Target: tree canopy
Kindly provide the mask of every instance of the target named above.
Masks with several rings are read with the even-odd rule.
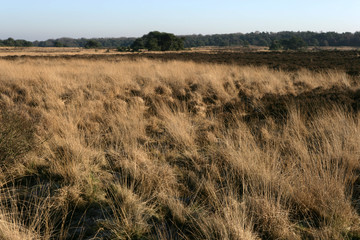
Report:
[[[88,49],[91,48],[98,48],[102,47],[101,43],[97,41],[92,39],[93,40],[88,40],[84,46],[84,47]]]
[[[282,49],[287,50],[299,50],[305,48],[307,45],[303,39],[299,37],[295,36],[293,36],[289,39],[273,40],[269,48],[271,50],[278,50]]]
[[[152,32],[140,38],[128,38],[124,37],[120,38],[97,38],[89,39],[83,38],[77,39],[67,38],[51,39],[44,41],[37,41],[31,42],[24,40],[14,40],[12,37],[5,40],[0,40],[0,46],[24,46],[53,47],[84,47],[90,39],[99,42],[103,48],[119,48],[124,47],[124,49],[133,45],[135,49],[140,49],[148,47],[161,50],[161,48],[173,50],[185,48],[205,46],[245,46],[249,45],[270,47],[274,44],[279,44],[284,47],[282,40],[289,40],[293,37],[297,37],[303,40],[307,46],[331,46],[335,47],[340,46],[347,46],[360,47],[360,32],[351,33],[349,32],[342,33],[330,32],[297,32],[286,31],[277,33],[269,32],[255,32],[243,34],[242,33],[203,35],[192,35],[176,36],[171,34],[156,32]],[[162,45],[163,42],[172,42],[168,39],[181,39],[177,41],[172,41],[173,44],[168,44]],[[165,34],[165,37],[162,41],[160,36]],[[149,40],[150,37],[154,39]]]
[[[9,38],[5,40],[0,40],[0,46],[4,46],[17,47],[28,47],[33,46],[32,42],[20,39],[21,40],[16,40],[12,38]]]
[[[174,34],[168,33],[163,32],[153,31],[135,40],[131,47],[133,50],[137,51],[141,49],[146,49],[150,51],[175,51],[184,49],[184,38],[180,38],[175,36]]]
[[[289,39],[282,39],[280,42],[284,49],[287,50],[298,50],[303,48],[306,47],[306,44],[302,38],[295,36],[293,36]]]
[[[347,46],[360,47],[360,32],[351,33],[349,32],[342,33],[330,32],[310,32],[312,31],[300,32],[285,31],[276,33],[270,32],[255,32],[243,34],[241,33],[224,34],[206,35],[189,35],[185,36],[185,41],[184,46],[187,47],[212,46],[245,46],[247,41],[250,45],[259,46],[271,46],[275,41],[280,42],[285,39],[290,40],[293,36],[303,40],[307,46]]]

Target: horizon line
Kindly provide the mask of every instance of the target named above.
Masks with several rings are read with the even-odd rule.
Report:
[[[274,31],[261,31],[255,30],[257,31],[247,32],[239,32],[219,33],[202,33],[182,34],[175,34],[173,35],[180,36],[187,36],[200,35],[204,36],[221,35],[239,34],[243,34],[243,35],[255,33],[256,34],[266,33],[275,34],[285,32],[301,33],[302,32],[309,32],[321,34],[322,33],[335,33],[340,34],[349,33],[354,34],[360,32],[360,30],[352,32],[348,31],[338,32],[340,31],[312,31],[308,30],[304,31],[299,31],[287,30],[272,32]],[[29,40],[22,38],[18,38],[16,39],[12,37],[8,37],[3,39],[1,38],[0,40],[5,40],[11,38],[15,40],[24,40],[32,42],[36,42],[52,40],[65,39],[72,39],[76,40],[79,39],[107,39],[128,38],[141,38],[132,36],[131,37],[127,36],[113,37],[115,36],[109,37],[74,37],[64,36],[62,37],[54,38],[50,38],[43,40]],[[153,30],[149,32],[157,31],[162,32],[164,31],[154,30]]]

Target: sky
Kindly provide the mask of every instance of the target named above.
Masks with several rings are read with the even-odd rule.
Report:
[[[113,37],[139,37],[151,31],[157,31],[173,33],[177,35],[200,34],[246,33],[258,31],[265,32],[294,31],[310,31],[321,32],[334,31],[339,33],[360,31],[360,0],[239,0],[130,0],[97,0],[18,0],[14,1],[0,0],[0,39],[11,37],[16,39],[37,40],[55,39],[62,37],[80,38]]]

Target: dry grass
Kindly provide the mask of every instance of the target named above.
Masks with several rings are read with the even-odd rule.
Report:
[[[244,67],[202,64],[174,61],[164,62],[145,60],[119,62],[82,60],[19,60],[13,61],[0,61],[0,190],[0,238],[9,239],[356,239],[360,237],[359,174],[360,146],[359,91],[355,81],[342,72],[313,73],[305,70],[294,73],[274,71],[259,67]]]
[[[41,47],[0,47],[0,57],[11,56],[58,56],[59,54],[63,56],[68,55],[72,56],[73,55],[83,55],[90,54],[92,55],[97,54],[121,54],[115,49],[109,49],[109,51],[106,49],[86,49],[78,47],[45,47],[47,48]]]

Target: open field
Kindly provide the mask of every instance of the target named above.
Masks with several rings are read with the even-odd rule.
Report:
[[[330,69],[334,69],[344,71],[351,75],[360,76],[360,51],[331,51],[309,52],[234,52],[218,51],[209,53],[199,52],[165,53],[159,54],[145,53],[141,56],[152,59],[167,60],[181,60],[185,61],[190,59],[195,62],[206,63],[229,64],[244,66],[265,66],[272,69],[290,71],[295,71],[303,69],[307,69],[315,71],[325,71]]]
[[[132,53],[128,52],[120,53],[113,49],[92,49],[70,48],[0,48],[0,59],[10,60],[23,59],[73,59],[75,58],[80,59],[99,60],[114,61],[135,60],[145,58],[166,61],[178,60],[185,61],[189,60],[200,63],[209,63],[245,66],[265,66],[271,69],[290,71],[297,71],[303,69],[307,69],[318,72],[330,70],[337,70],[344,71],[350,75],[355,76],[360,76],[360,50],[328,51],[329,50],[296,52],[292,51],[277,52],[261,50],[261,48],[236,50],[235,48],[231,50],[206,48],[186,51],[174,52],[152,52]]]
[[[240,55],[233,53],[202,54],[198,53],[148,53],[120,55],[34,56],[21,57],[9,56],[0,58],[0,239],[360,239],[360,83],[358,73],[360,59],[356,51],[347,52],[297,53],[255,53]],[[278,56],[280,67],[272,66]]]
[[[69,56],[78,55],[91,54],[93,55],[98,54],[102,54],[106,53],[109,55],[112,53],[120,54],[119,53],[116,49],[109,49],[109,53],[106,49],[89,49],[81,48],[63,47],[65,48],[57,47],[0,47],[0,57],[6,57],[13,56],[17,57],[32,56],[42,57],[49,56],[57,56],[62,55]]]

